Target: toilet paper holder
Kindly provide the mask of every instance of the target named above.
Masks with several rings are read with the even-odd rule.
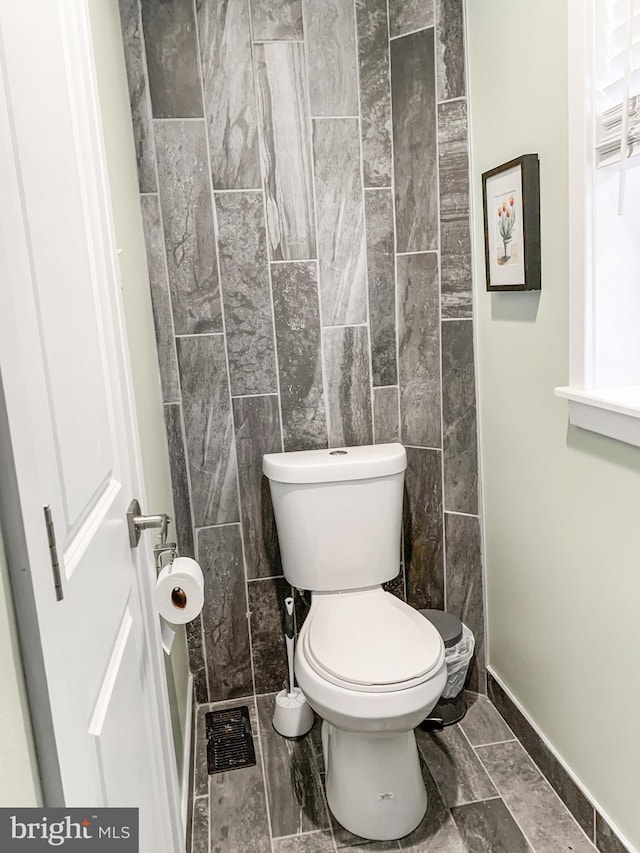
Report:
[[[143,515],[138,499],[133,499],[128,506],[126,514],[130,548],[136,548],[139,542],[142,531],[149,529],[159,529],[157,542],[154,548],[154,553],[156,569],[159,571],[174,560],[177,555],[177,543],[166,542],[168,527],[172,520],[167,514]]]
[[[154,553],[156,569],[160,571],[167,565],[172,564],[177,555],[177,547],[176,543],[171,542],[157,545],[154,548]]]

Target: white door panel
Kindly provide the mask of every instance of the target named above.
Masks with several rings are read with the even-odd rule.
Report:
[[[5,38],[8,68],[19,66],[22,80],[18,90],[22,96],[12,98],[15,144],[23,161],[29,162],[29,169],[21,172],[24,196],[39,200],[25,209],[33,265],[36,305],[44,346],[45,368],[59,460],[65,520],[69,527],[80,516],[99,483],[108,478],[114,454],[104,373],[105,356],[97,314],[99,310],[98,279],[105,272],[92,256],[94,244],[88,219],[85,165],[77,138],[78,115],[73,113],[69,97],[68,66],[72,58],[64,55],[65,42],[56,3],[42,2],[30,19],[31,33],[43,48],[30,64],[17,54],[23,49],[22,39]],[[15,32],[25,25],[17,3],[5,3],[7,24],[3,29]],[[23,93],[43,90],[54,95],[39,99],[38,108]],[[64,462],[75,456],[82,465],[66,466]],[[60,38],[45,39],[47,34],[60,32]],[[52,222],[56,209],[64,219]],[[90,445],[82,438],[92,436]],[[55,93],[65,93],[67,97],[56,97]]]
[[[157,785],[158,776],[153,773],[155,752],[149,722],[153,712],[146,704],[147,689],[150,673],[146,665],[137,628],[140,621],[139,609],[135,598],[127,608],[120,626],[107,672],[89,727],[89,733],[94,738],[102,782],[105,804],[112,807],[128,805],[135,800],[139,803],[142,815],[153,814],[161,802]],[[151,849],[163,849],[163,842],[158,833],[163,830],[159,824],[154,823],[144,828]],[[146,753],[145,759],[133,763],[124,779],[119,757],[122,753],[139,755],[142,750]],[[132,697],[145,711],[132,717],[130,710]]]
[[[172,853],[180,848],[179,799],[158,622],[149,600],[156,573],[147,533],[135,552],[129,546],[125,512],[133,496],[144,500],[121,312],[119,288],[87,14],[84,0],[39,0],[36,8],[19,0],[0,0],[0,183],[3,199],[0,209],[0,360],[12,451],[27,546],[30,573],[65,802],[68,806],[139,805],[142,853]],[[43,516],[43,506],[52,508],[64,599],[57,602]]]

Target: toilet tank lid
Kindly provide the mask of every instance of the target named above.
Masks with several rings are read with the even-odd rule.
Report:
[[[404,471],[406,467],[406,451],[400,443],[386,444],[267,454],[263,456],[263,472],[271,480],[286,483],[321,483],[374,478],[390,475]]]

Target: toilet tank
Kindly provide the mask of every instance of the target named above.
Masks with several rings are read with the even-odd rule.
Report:
[[[354,589],[382,583],[398,575],[400,560],[403,490],[406,453],[402,444],[393,444],[269,454],[263,457],[263,471],[269,480],[285,578],[295,587],[315,591],[333,591]]]

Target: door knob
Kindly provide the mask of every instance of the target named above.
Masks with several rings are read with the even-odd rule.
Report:
[[[159,535],[158,537],[159,545],[164,546],[166,542],[168,525],[170,524],[171,520],[167,514],[143,515],[141,511],[140,505],[137,499],[133,499],[129,504],[126,515],[128,528],[130,548],[136,548],[139,542],[142,531],[149,529],[159,529]]]

